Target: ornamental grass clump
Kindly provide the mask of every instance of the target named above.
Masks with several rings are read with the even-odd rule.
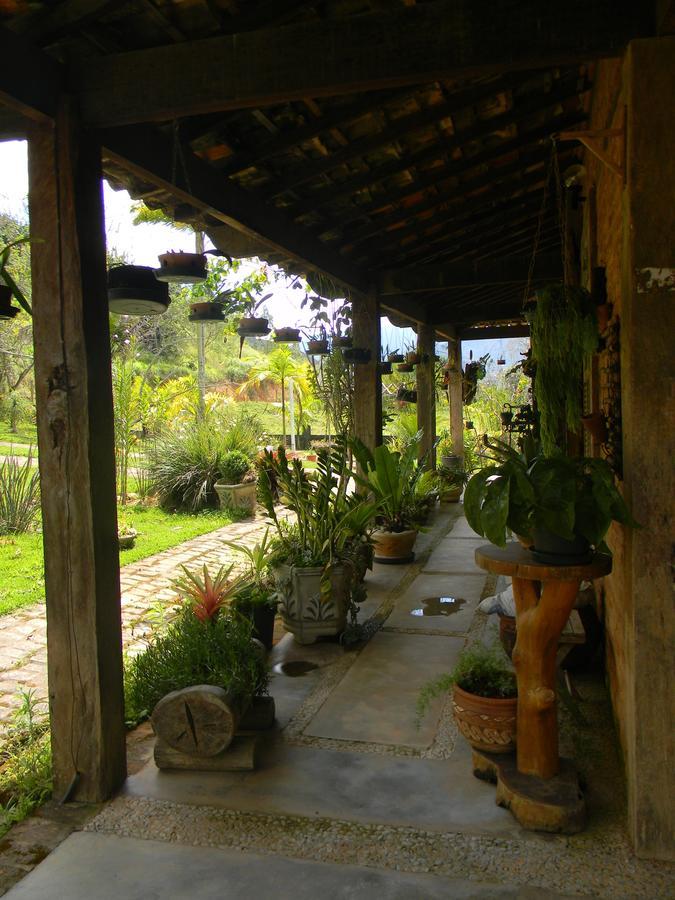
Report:
[[[0,465],[0,535],[27,533],[36,522],[40,508],[40,489],[38,469],[33,466],[33,452],[29,450],[27,458],[22,462],[12,457],[6,458]]]
[[[231,569],[222,569],[212,578],[204,566],[203,578],[186,570],[186,577],[175,582],[185,600],[176,618],[163,633],[153,637],[146,649],[127,664],[125,675],[125,700],[127,721],[137,721],[149,715],[160,699],[168,693],[195,685],[214,685],[246,701],[255,695],[266,693],[269,677],[267,664],[253,643],[253,623],[228,605],[241,587],[241,578],[230,578]]]

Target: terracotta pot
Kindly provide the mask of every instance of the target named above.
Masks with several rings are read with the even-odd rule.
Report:
[[[327,355],[330,351],[328,339],[310,339],[307,343],[307,353],[310,355]]]
[[[593,440],[603,445],[607,440],[608,435],[606,421],[604,415],[600,412],[596,412],[582,417],[582,424],[590,434]]]
[[[405,359],[404,355],[399,353],[390,353],[387,357],[387,361],[391,363],[404,363]]]
[[[420,364],[421,358],[420,353],[416,351],[412,351],[407,353],[406,352],[405,361],[406,363],[414,366]]]
[[[453,712],[458,728],[474,749],[495,753],[507,753],[514,750],[516,741],[517,698],[508,699],[486,698],[471,694],[455,685],[453,689]]]
[[[305,458],[307,459],[305,460],[309,462],[313,462],[317,461],[317,454],[315,453],[308,453]]]
[[[401,363],[397,365],[397,371],[402,372],[408,373],[414,370],[414,365],[409,363]]]
[[[190,304],[190,313],[188,317],[190,321],[224,321],[224,314],[222,304],[215,302],[199,302]]]
[[[252,514],[254,513],[256,506],[256,483],[252,482],[230,485],[221,482],[217,482],[214,487],[219,499],[221,509],[236,509],[245,510]]]
[[[333,336],[332,341],[333,347],[338,348],[351,348],[352,346],[353,340],[351,336]]]
[[[269,332],[269,323],[267,318],[261,317],[243,317],[239,322],[237,330],[240,336],[266,336]]]
[[[279,610],[285,629],[292,633],[297,642],[303,644],[313,644],[320,636],[333,636],[341,633],[346,626],[347,612],[350,590],[349,570],[342,566],[333,566],[330,575],[330,596],[325,600],[321,595],[321,579],[324,568],[318,567],[300,568],[282,564],[276,568],[274,574],[280,600]]]
[[[417,537],[417,531],[413,529],[400,532],[395,532],[378,529],[373,532],[372,537],[374,545],[374,562],[393,564],[403,564],[414,560],[413,548]]]
[[[288,343],[300,341],[300,329],[285,327],[276,329],[274,335],[273,340],[276,342],[286,342]]]
[[[155,276],[158,280],[170,283],[197,283],[202,282],[207,278],[206,258],[204,254],[181,252],[159,254],[160,267],[155,272]]]

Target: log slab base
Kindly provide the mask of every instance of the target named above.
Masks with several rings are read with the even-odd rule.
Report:
[[[235,737],[227,748],[216,755],[207,757],[188,754],[174,749],[161,738],[157,737],[154,750],[154,760],[158,768],[163,770],[174,769],[200,771],[252,771],[255,767],[255,756],[258,737],[254,735],[242,735]]]
[[[474,776],[497,785],[496,804],[510,810],[518,822],[526,829],[553,833],[574,834],[583,830],[586,823],[586,803],[580,788],[578,772],[571,760],[560,758],[560,771],[555,776],[545,779],[520,773],[517,769],[515,754],[497,755],[474,750],[472,756]]]

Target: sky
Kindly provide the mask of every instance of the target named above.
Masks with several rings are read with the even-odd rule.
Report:
[[[123,253],[131,263],[156,267],[158,255],[169,250],[194,250],[190,234],[167,225],[149,224],[136,226],[132,224],[131,199],[126,191],[113,191],[104,180],[104,197],[107,245],[109,249]],[[0,142],[0,212],[7,212],[24,221],[28,221],[27,195],[28,187],[26,142]],[[266,303],[275,324],[305,327],[309,324],[309,311],[299,309],[304,292],[288,288],[289,280],[282,279],[269,287],[274,296]],[[520,360],[519,354],[521,342],[508,340],[463,342],[463,363],[467,362],[471,350],[475,359],[488,352],[492,355],[492,366],[496,366],[495,360],[501,355],[505,357],[509,366]],[[415,336],[412,330],[396,328],[386,318],[382,320],[382,347],[401,348],[414,342]],[[244,275],[256,266],[258,262],[243,265],[238,272]],[[436,346],[439,355],[447,355],[447,345],[440,342]]]

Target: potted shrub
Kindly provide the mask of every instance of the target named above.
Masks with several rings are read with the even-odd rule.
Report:
[[[345,628],[351,591],[353,564],[347,551],[351,541],[368,530],[376,511],[374,504],[357,495],[346,493],[353,474],[348,465],[346,443],[340,440],[332,450],[319,450],[317,469],[308,473],[297,458],[289,463],[283,447],[279,449],[277,460],[267,451],[259,482],[259,499],[278,531],[273,566],[279,601],[279,610],[285,626],[299,643],[314,643],[318,637],[340,634]],[[278,518],[273,491],[274,483],[278,488],[281,502],[296,515],[292,525]]]
[[[469,477],[462,467],[452,469],[442,466],[440,466],[436,473],[440,503],[454,503],[459,502],[462,491],[468,480]]]
[[[230,541],[224,543],[234,551],[245,558],[245,568],[241,575],[241,585],[233,600],[233,607],[252,621],[254,626],[253,635],[263,643],[267,650],[272,650],[274,625],[278,602],[274,580],[269,567],[272,548],[272,541],[268,528],[264,533],[261,541],[250,547]]]
[[[125,523],[121,523],[118,527],[118,542],[120,550],[125,550],[133,548],[138,532],[133,528],[131,524]]]
[[[194,758],[194,768],[199,768],[199,755],[213,755],[226,747],[237,728],[240,718],[254,696],[266,693],[270,674],[263,654],[257,652],[252,641],[252,623],[232,609],[231,603],[242,582],[231,574],[232,568],[222,568],[212,577],[205,565],[201,576],[184,568],[184,576],[174,582],[183,600],[178,615],[166,630],[154,636],[145,650],[132,660],[125,673],[125,698],[127,719],[138,720],[152,712],[153,726],[159,739],[176,751]],[[215,696],[219,713],[227,712],[226,721],[220,720],[218,729],[196,720],[198,714]],[[180,715],[172,717],[170,709],[180,706]],[[193,727],[185,728],[186,714]]]
[[[453,671],[426,684],[420,693],[417,705],[418,719],[424,715],[433,699],[453,689],[453,715],[460,731],[474,749],[494,753],[508,753],[516,747],[517,689],[515,674],[499,645],[486,646],[476,642],[463,650]]]
[[[199,283],[205,281],[207,276],[207,263],[205,254],[201,253],[168,251],[167,253],[159,255],[159,268],[155,270],[155,277],[160,281],[171,283]]]
[[[358,438],[349,442],[362,473],[356,476],[358,483],[372,494],[377,504],[376,527],[372,534],[375,562],[404,563],[414,560],[413,548],[416,541],[419,525],[425,514],[425,491],[429,488],[430,472],[424,476],[421,490],[419,484],[425,470],[417,462],[418,442],[414,439],[401,453],[390,450],[386,445],[377,446],[372,453]]]
[[[253,514],[256,504],[256,480],[251,461],[242,451],[232,450],[224,454],[220,464],[220,478],[214,485],[222,509],[233,509],[246,510]]]
[[[613,472],[605,460],[591,458],[547,457],[535,452],[534,442],[528,442],[521,454],[502,442],[485,441],[496,459],[496,464],[485,467],[469,480],[464,497],[464,510],[469,526],[498,546],[504,547],[508,530],[525,539],[536,559],[553,565],[582,564],[589,560],[594,549],[609,553],[603,539],[613,520],[634,527],[635,523],[614,483]]]

